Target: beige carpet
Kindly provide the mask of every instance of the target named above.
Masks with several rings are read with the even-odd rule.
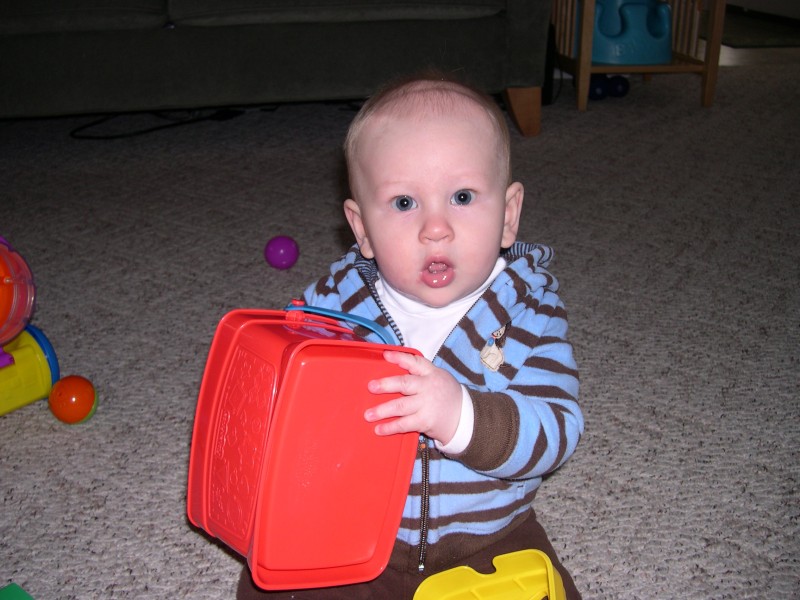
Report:
[[[571,335],[581,367],[586,433],[573,459],[541,488],[536,509],[586,599],[679,598],[688,599],[798,598],[800,583],[799,479],[800,407],[800,209],[800,68],[723,68],[714,108],[699,108],[699,79],[689,75],[659,76],[647,85],[636,79],[627,98],[594,103],[584,115],[574,109],[574,92],[567,82],[555,104],[544,109],[543,135],[529,140],[513,135],[515,175],[527,188],[521,238],[551,244],[572,324]],[[344,104],[308,104],[249,111],[232,121],[200,123],[117,141],[75,141],[67,134],[87,118],[0,122],[0,232],[19,248],[36,274],[40,294],[34,322],[49,336],[65,372],[89,376],[100,390],[101,406],[88,424],[70,427],[58,423],[41,401],[0,418],[0,586],[14,580],[38,600],[85,598],[230,598],[240,569],[237,558],[189,526],[185,517],[186,473],[194,406],[210,338],[220,317],[233,307],[279,307],[319,275],[351,241],[339,206],[344,195],[339,145],[353,112]],[[279,233],[295,236],[303,253],[297,265],[287,273],[270,269],[261,256],[266,240]],[[164,122],[145,115],[108,122],[106,130],[129,131]]]

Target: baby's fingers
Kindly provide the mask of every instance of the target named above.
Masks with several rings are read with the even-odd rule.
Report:
[[[411,432],[417,432],[418,428],[413,425],[413,420],[410,418],[397,418],[381,423],[376,424],[374,430],[375,434],[381,436],[386,436]]]
[[[407,375],[398,375],[372,380],[368,382],[368,390],[374,394],[399,393],[403,395],[410,395],[416,392],[413,383],[413,378]]]
[[[414,400],[405,396],[401,396],[397,398],[369,408],[364,412],[364,417],[367,422],[385,421],[386,422],[376,424],[375,429],[376,434],[381,435],[392,435],[398,433],[404,433],[410,431],[416,431],[415,427],[413,417],[417,410]]]
[[[413,375],[424,375],[428,373],[434,368],[432,363],[424,357],[406,352],[391,350],[386,350],[383,354],[385,360],[404,369]]]

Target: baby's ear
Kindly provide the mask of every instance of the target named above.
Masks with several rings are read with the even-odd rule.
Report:
[[[516,241],[519,225],[524,194],[524,188],[522,184],[518,182],[514,182],[506,189],[504,226],[501,244],[502,248],[508,248]]]
[[[374,257],[361,214],[360,207],[356,201],[352,199],[347,199],[344,203],[344,211],[348,222],[354,234],[356,241],[359,246],[361,253],[365,258],[370,259]]]

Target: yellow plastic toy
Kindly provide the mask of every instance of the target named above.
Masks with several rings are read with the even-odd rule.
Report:
[[[0,416],[37,400],[47,398],[53,384],[60,376],[57,359],[50,343],[39,329],[30,325],[1,349],[12,359],[9,365],[0,369]]]
[[[35,303],[35,286],[32,273],[24,258],[0,235],[0,416],[30,403],[47,397],[53,385],[60,377],[57,358],[50,342],[41,330],[29,324]]]
[[[552,600],[565,600],[566,596],[561,576],[554,568],[549,558],[541,551],[530,549],[497,556],[492,561],[496,571],[491,574],[481,574],[469,567],[461,566],[428,577],[419,587],[414,596],[414,600],[541,600],[545,598]]]

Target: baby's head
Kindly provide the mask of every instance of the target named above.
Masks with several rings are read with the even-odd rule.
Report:
[[[523,193],[520,183],[511,183],[509,136],[504,116],[490,96],[458,83],[438,78],[423,78],[393,85],[369,99],[352,123],[344,144],[352,198],[345,201],[345,213],[364,257],[376,259],[383,280],[402,294],[433,307],[441,307],[471,294],[489,278],[502,248],[510,246],[516,238]]]
[[[354,174],[358,156],[359,142],[366,125],[372,118],[407,118],[413,121],[415,117],[419,119],[433,115],[451,113],[470,106],[483,109],[494,131],[496,146],[495,150],[501,172],[505,176],[507,183],[511,183],[510,146],[509,131],[503,114],[497,104],[490,96],[479,90],[447,78],[437,73],[433,73],[408,80],[400,80],[389,85],[368,99],[351,123],[344,144],[344,151],[352,190]]]

